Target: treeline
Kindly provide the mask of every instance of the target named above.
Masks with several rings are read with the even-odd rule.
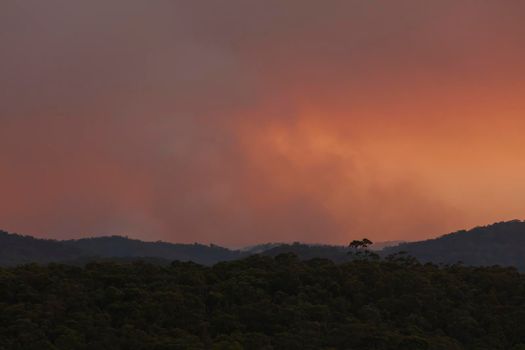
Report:
[[[126,263],[90,263],[82,267],[58,264],[43,266],[34,264],[0,269],[0,349],[13,350],[100,350],[249,349],[403,349],[453,350],[458,349],[525,349],[525,277],[513,268],[420,264],[415,259],[398,255],[380,261],[375,255],[359,254],[353,261],[340,264],[325,259],[299,260],[295,254],[282,254],[274,257],[256,255],[242,260],[221,263],[208,267],[186,262],[176,262],[163,266],[140,262]]]

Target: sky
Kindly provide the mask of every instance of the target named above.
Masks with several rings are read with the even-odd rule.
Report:
[[[105,0],[79,1],[59,0],[5,0],[0,3],[0,227],[8,231],[60,239],[117,234],[148,240],[214,243],[233,247],[272,241],[342,244],[363,236],[375,241],[424,239],[460,229],[504,220],[525,219],[525,1],[436,0],[362,1],[275,0],[177,1]]]

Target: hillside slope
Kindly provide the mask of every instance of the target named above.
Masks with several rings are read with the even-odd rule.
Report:
[[[175,244],[163,242],[146,242],[118,236],[91,238],[62,241],[46,239],[41,239],[0,231],[0,266],[10,266],[28,263],[42,263],[59,262],[82,263],[94,260],[100,260],[115,259],[121,261],[128,261],[134,258],[145,258],[149,261],[164,261],[169,262],[174,260],[191,261],[206,265],[210,265],[220,261],[226,261],[236,259],[248,254],[214,245],[192,244]]]
[[[65,245],[81,250],[88,256],[97,256],[106,258],[141,257],[152,257],[169,260],[190,261],[206,265],[210,265],[220,261],[227,261],[239,258],[244,255],[239,251],[229,249],[215,245],[205,245],[196,243],[192,244],[177,244],[164,242],[160,241],[156,242],[147,242],[120,236],[89,238],[64,241]]]
[[[525,270],[525,221],[513,220],[515,221],[502,222],[482,227],[477,227],[468,231],[464,230],[445,235],[435,239],[401,244],[397,246],[387,248],[382,251],[383,255],[391,254],[396,252],[403,251],[423,262],[428,262],[454,264],[460,262],[467,265],[482,266],[500,265],[505,266],[514,266],[523,271]]]
[[[0,265],[4,266],[8,266],[32,262],[41,263],[47,263],[53,261],[66,261],[75,259],[84,254],[80,248],[68,245],[60,241],[43,239],[39,239],[29,236],[24,236],[16,234],[11,234],[0,230]]]
[[[0,266],[9,266],[32,262],[43,263],[56,262],[83,263],[94,260],[112,260],[127,261],[140,258],[153,262],[168,263],[173,260],[190,261],[206,265],[212,265],[217,262],[234,260],[254,254],[273,256],[290,252],[296,254],[300,259],[325,258],[337,262],[346,262],[352,259],[347,253],[349,249],[344,246],[314,245],[297,243],[291,244],[272,243],[255,246],[244,250],[233,250],[215,245],[191,244],[178,244],[163,242],[146,242],[119,236],[102,237],[63,241],[40,239],[0,231]],[[482,266],[500,265],[505,266],[514,266],[525,272],[525,222],[515,220],[448,234],[435,239],[417,242],[405,243],[383,249],[380,253],[383,257],[403,251],[423,262],[453,264],[461,262],[467,265]]]

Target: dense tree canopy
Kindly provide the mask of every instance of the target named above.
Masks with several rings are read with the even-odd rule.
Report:
[[[441,266],[419,263],[414,259],[401,255],[382,260],[360,259],[340,264],[324,259],[300,260],[293,254],[282,254],[274,257],[256,255],[242,260],[221,263],[207,267],[188,262],[175,262],[167,266],[144,263],[89,263],[83,267],[54,264],[43,266],[34,264],[0,269],[0,349],[12,350],[93,349],[165,350],[184,349],[413,349],[447,350],[462,349],[525,349],[525,277],[512,268],[489,267]]]

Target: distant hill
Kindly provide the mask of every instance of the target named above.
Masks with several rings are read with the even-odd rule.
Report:
[[[238,251],[214,245],[192,244],[178,244],[163,242],[147,242],[120,236],[101,237],[62,241],[36,238],[0,231],[0,266],[9,266],[34,262],[38,263],[63,262],[81,265],[92,260],[126,262],[132,260],[144,260],[157,264],[167,264],[173,260],[190,261],[205,265],[212,265],[218,262],[234,260],[257,254],[275,257],[280,254],[292,252],[301,259],[324,258],[339,263],[351,260],[346,246],[295,243],[291,244],[279,243],[269,243],[253,246]],[[385,246],[378,254],[385,256],[403,251],[423,262],[453,264],[459,262],[473,266],[491,265],[514,266],[525,272],[525,222],[515,220],[448,234],[435,239],[401,244],[390,246],[396,242],[375,243],[370,249],[377,250]]]
[[[375,251],[379,251],[389,247],[401,245],[400,244],[408,243],[405,241],[385,241],[383,242],[374,242],[370,247],[371,250]]]
[[[46,263],[52,261],[66,261],[76,259],[84,253],[77,247],[68,245],[60,241],[44,239],[37,239],[33,237],[15,234],[11,234],[4,231],[0,231],[0,265],[16,265],[29,262]]]
[[[260,252],[261,255],[271,256],[274,257],[284,253],[293,253],[303,260],[307,260],[315,258],[322,258],[329,259],[337,263],[349,261],[352,258],[347,254],[349,249],[344,246],[322,245],[314,245],[304,244],[296,242],[292,244],[283,244],[271,247],[264,251]]]
[[[308,255],[312,254],[312,251],[323,255],[315,257],[327,257],[331,254],[340,255],[342,252],[345,256],[348,250],[347,245],[338,245],[316,244],[308,244],[297,242],[291,244],[282,242],[280,243],[266,243],[247,247],[242,249],[243,252],[248,252],[253,254],[257,254],[271,251],[274,249],[277,251],[285,249],[286,250],[293,251],[299,256],[302,254]],[[373,251],[379,251],[385,248],[405,243],[405,241],[386,241],[382,242],[375,242],[368,248]],[[271,255],[275,255],[273,252]]]
[[[24,236],[0,231],[0,265],[9,266],[33,262],[40,263],[59,262],[82,263],[94,260],[107,260],[128,261],[133,258],[162,263],[175,260],[186,261],[191,261],[205,265],[210,265],[220,261],[227,261],[239,258],[248,254],[214,245],[192,244],[175,244],[163,242],[146,242],[125,237],[115,236],[62,241],[45,239],[39,239],[29,236]]]
[[[139,259],[158,264],[166,264],[174,260],[191,261],[205,265],[211,265],[221,261],[229,261],[255,254],[270,256],[291,252],[297,255],[300,259],[325,258],[338,262],[344,262],[350,260],[346,246],[295,243],[291,244],[283,243],[267,243],[253,246],[238,250],[233,250],[215,245],[191,244],[178,244],[163,242],[147,242],[120,236],[97,237],[63,241],[47,239],[39,239],[29,236],[24,236],[0,231],[0,266],[9,266],[34,262],[39,263],[60,262],[81,265],[94,260],[101,261],[112,261],[125,262]]]
[[[205,265],[210,265],[220,261],[227,261],[236,259],[246,255],[237,250],[233,250],[215,245],[205,245],[196,243],[192,244],[177,244],[164,242],[160,241],[156,242],[149,242],[118,236],[111,236],[109,237],[87,238],[84,239],[63,241],[68,246],[79,249],[89,256],[112,257],[120,258],[139,257],[151,257],[169,260],[191,261]]]
[[[428,262],[452,264],[460,262],[467,265],[482,266],[500,265],[505,266],[514,266],[525,272],[525,221],[513,220],[515,221],[501,222],[482,227],[477,227],[467,231],[463,230],[445,235],[435,239],[402,244],[386,248],[381,252],[385,255],[403,251],[423,262]]]

